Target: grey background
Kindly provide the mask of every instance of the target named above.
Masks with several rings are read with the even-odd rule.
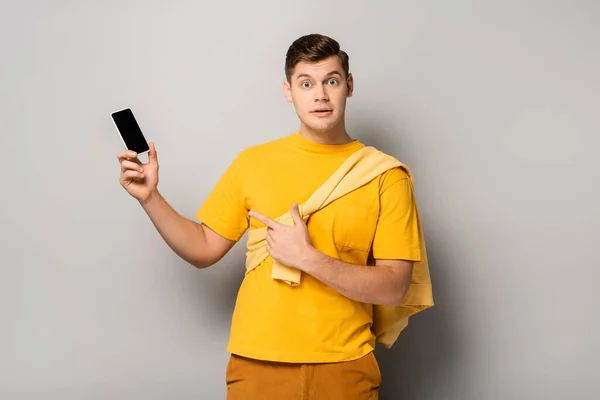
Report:
[[[600,399],[598,296],[600,219],[599,204],[600,7],[596,1],[398,1],[209,2],[147,1],[3,1],[0,14],[0,135],[2,191],[0,198],[0,399],[224,399],[225,348],[236,291],[243,274],[244,243],[240,243],[217,266],[198,272],[174,255],[161,240],[139,205],[119,186],[116,154],[123,147],[109,118],[110,111],[131,106],[149,139],[156,142],[161,168],[160,191],[184,216],[192,217],[232,158],[244,147],[292,133],[298,126],[297,118],[281,92],[285,50],[296,37],[313,31],[331,35],[349,52],[357,89],[348,106],[350,134],[399,158],[413,169],[429,247],[437,307],[416,316],[392,350],[377,349],[383,374],[382,399]]]

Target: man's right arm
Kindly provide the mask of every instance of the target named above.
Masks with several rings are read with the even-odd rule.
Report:
[[[163,239],[172,250],[183,259],[197,268],[206,268],[216,263],[237,243],[218,234],[202,223],[197,223],[182,216],[173,209],[157,190],[146,200],[140,203]]]
[[[117,157],[121,165],[120,183],[126,191],[140,203],[163,239],[174,252],[189,263],[198,268],[203,268],[213,265],[218,261],[232,248],[236,241],[218,234],[203,224],[199,224],[184,217],[177,213],[160,194],[158,190],[159,168],[157,153],[154,145],[151,141],[148,156],[148,163],[142,164],[137,157],[137,153],[127,150],[118,153]]]

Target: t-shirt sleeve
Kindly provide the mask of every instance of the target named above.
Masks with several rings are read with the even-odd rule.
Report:
[[[248,228],[249,224],[248,210],[246,204],[243,187],[244,179],[243,175],[244,167],[244,154],[242,151],[232,162],[217,182],[215,186],[197,212],[196,216],[200,221],[220,235],[231,240],[238,241]]]
[[[374,259],[399,259],[417,261],[421,261],[420,240],[419,222],[414,194],[410,178],[404,170],[397,168],[390,171],[383,177],[380,196],[380,212],[372,247]]]

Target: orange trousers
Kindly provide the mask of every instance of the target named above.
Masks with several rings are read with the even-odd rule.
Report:
[[[262,361],[231,355],[226,369],[227,400],[377,400],[379,395],[379,387],[381,383],[381,373],[374,353],[370,353],[359,359],[347,362],[311,364],[296,364]]]

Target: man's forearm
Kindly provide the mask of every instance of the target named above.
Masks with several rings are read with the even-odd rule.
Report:
[[[374,266],[365,266],[350,264],[315,250],[311,250],[302,262],[300,268],[343,295],[354,300],[366,303],[385,305],[397,305],[401,303],[405,296],[411,281],[412,263],[405,261],[392,262],[389,266],[384,263]]]
[[[207,247],[207,243],[205,235],[200,225],[184,217],[175,211],[162,196],[159,192],[155,192],[148,200],[140,203],[150,218],[152,222],[163,239],[171,249],[183,259],[189,263],[199,268],[207,267],[213,263],[213,261]]]

